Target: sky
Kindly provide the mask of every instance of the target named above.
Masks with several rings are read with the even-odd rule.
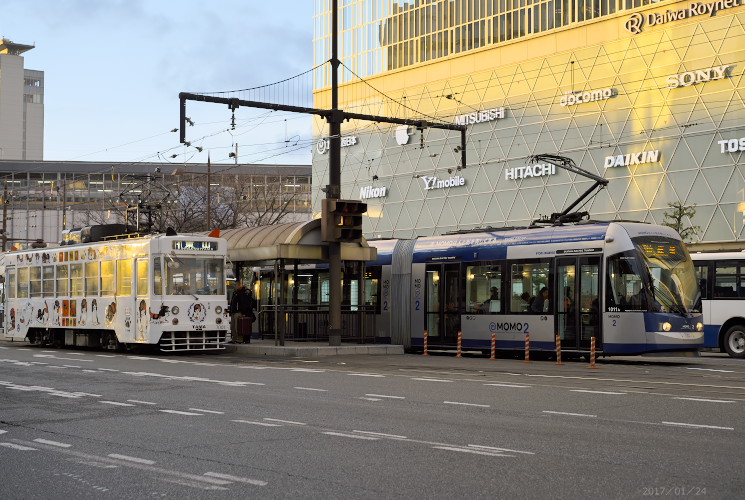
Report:
[[[311,117],[243,107],[235,111],[236,127],[231,129],[231,112],[225,105],[187,102],[187,114],[195,124],[186,128],[191,147],[180,145],[178,133],[169,132],[179,126],[179,92],[216,92],[265,86],[303,73],[313,68],[313,2],[309,0],[11,0],[4,0],[0,12],[0,37],[36,47],[24,54],[24,68],[44,71],[45,87],[44,161],[81,161],[206,163],[208,152],[212,163],[234,163],[228,155],[238,145],[239,163],[311,164]],[[312,97],[309,77],[292,80],[291,93]],[[236,97],[258,100],[261,94],[243,94]]]

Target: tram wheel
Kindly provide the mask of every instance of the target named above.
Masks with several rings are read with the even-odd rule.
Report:
[[[726,351],[732,358],[745,359],[745,325],[738,324],[729,328],[725,334],[724,339],[724,347]]]

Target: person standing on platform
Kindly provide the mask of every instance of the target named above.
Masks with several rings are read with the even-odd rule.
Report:
[[[241,326],[241,319],[246,317],[251,318],[253,313],[253,299],[248,293],[243,284],[239,284],[235,289],[230,301],[231,327],[231,332],[233,337],[233,341],[237,343],[250,343],[250,339],[251,331],[243,332],[240,330]]]

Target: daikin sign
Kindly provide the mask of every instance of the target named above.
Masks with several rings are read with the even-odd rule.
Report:
[[[607,168],[637,165],[648,163],[659,162],[659,150],[652,150],[654,151],[649,151],[630,153],[623,155],[609,156],[605,157],[604,167]]]

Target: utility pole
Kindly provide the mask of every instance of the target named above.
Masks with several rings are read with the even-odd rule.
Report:
[[[208,151],[207,172],[207,194],[206,192],[207,206],[206,213],[207,231],[211,231],[211,164],[210,155]]]
[[[8,238],[7,237],[7,202],[8,204],[7,195],[7,181],[4,181],[4,187],[2,201],[3,206],[2,213],[2,251],[5,252]]]

